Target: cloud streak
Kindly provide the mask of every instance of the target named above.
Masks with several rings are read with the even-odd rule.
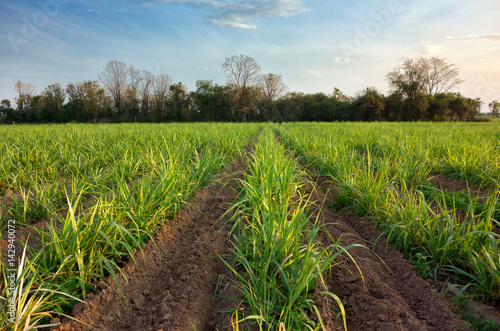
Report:
[[[246,29],[257,29],[257,26],[253,24],[249,24],[233,21],[227,21],[215,19],[211,19],[210,22],[215,25],[226,28]]]
[[[326,76],[325,75],[325,74],[317,70],[316,70],[308,69],[310,70],[306,70],[306,73],[311,76],[318,77]]]
[[[208,22],[215,25],[226,28],[245,29],[257,29],[257,26],[250,21],[261,18],[282,17],[290,17],[298,15],[308,10],[304,5],[302,0],[255,0],[233,1],[221,0],[223,1],[209,0],[160,0],[157,2],[183,4],[204,8],[213,9],[213,13],[209,17]]]
[[[478,40],[483,41],[500,41],[500,33],[491,33],[493,34],[483,35],[470,35],[463,37],[459,37],[447,36],[448,41],[449,40],[464,41]]]

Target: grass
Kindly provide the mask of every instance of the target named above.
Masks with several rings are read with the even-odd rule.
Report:
[[[311,219],[313,204],[304,187],[305,177],[296,160],[286,156],[283,146],[276,141],[272,128],[278,130],[285,144],[296,151],[304,161],[329,177],[338,188],[336,205],[353,209],[356,213],[373,219],[386,234],[390,241],[410,259],[423,277],[432,277],[439,273],[446,273],[475,294],[491,301],[500,298],[500,237],[494,230],[499,228],[500,132],[498,123],[408,123],[404,125],[385,123],[299,123],[265,127],[248,161],[249,169],[241,183],[241,194],[232,209],[236,211],[232,233],[234,260],[225,260],[236,276],[236,284],[245,304],[232,312],[236,330],[250,323],[262,330],[317,330],[323,327],[316,303],[320,296],[331,296],[337,303],[345,324],[345,313],[338,297],[324,290],[323,274],[350,248],[333,244],[324,248],[316,239],[323,230],[320,218]],[[0,143],[0,194],[4,201],[0,206],[3,217],[28,226],[43,220],[50,226],[36,227],[42,248],[27,248],[16,276],[16,306],[18,319],[11,323],[5,315],[0,316],[0,330],[14,327],[19,330],[51,323],[51,318],[61,315],[79,300],[83,300],[99,279],[111,275],[119,285],[120,265],[140,254],[141,247],[202,187],[233,158],[238,155],[260,125],[227,124],[135,124],[101,125],[71,124],[66,125],[6,126],[0,128],[4,138]],[[432,173],[438,173],[479,186],[482,194],[438,190],[430,178]],[[5,309],[9,295],[4,285],[0,297],[0,310]],[[5,261],[1,260],[2,277],[6,277]]]
[[[233,262],[225,262],[233,272],[237,280],[235,285],[248,308],[234,310],[233,315],[234,324],[232,328],[239,330],[243,322],[254,324],[261,330],[314,330],[323,329],[322,320],[315,303],[319,295],[331,296],[338,303],[345,326],[346,320],[344,308],[339,298],[329,291],[316,291],[320,288],[326,288],[323,279],[323,273],[335,266],[337,257],[351,247],[344,248],[335,243],[328,247],[324,247],[315,240],[322,229],[319,219],[311,220],[310,210],[313,205],[303,189],[304,177],[299,168],[296,160],[285,157],[283,147],[277,143],[271,130],[267,128],[263,133],[257,143],[249,163],[249,170],[241,184],[242,188],[239,200],[233,206],[237,216],[232,230]]]
[[[347,206],[361,215],[373,218],[394,245],[400,249],[406,257],[414,261],[421,275],[429,277],[437,272],[450,273],[463,284],[470,283],[476,294],[489,298],[500,298],[499,270],[500,266],[499,253],[500,236],[492,230],[500,225],[495,218],[498,211],[498,189],[495,183],[498,177],[498,148],[496,136],[492,130],[479,136],[476,125],[471,125],[468,130],[459,134],[463,136],[471,135],[488,144],[481,145],[483,154],[476,153],[478,141],[474,141],[474,146],[469,139],[454,140],[455,134],[447,134],[438,127],[429,128],[425,125],[407,125],[408,134],[391,127],[395,132],[389,132],[390,124],[373,125],[363,124],[322,125],[322,135],[310,135],[311,129],[308,124],[292,124],[279,129],[285,142],[332,180],[338,187],[338,206]],[[429,171],[455,168],[459,178],[468,179],[472,182],[479,180],[490,190],[486,200],[468,194],[466,204],[459,205],[459,196],[451,196],[445,192],[439,192],[427,179]],[[425,143],[415,133],[425,136]]]
[[[134,250],[140,253],[142,245],[152,238],[161,225],[167,222],[192,195],[239,153],[247,142],[259,130],[257,125],[245,126],[228,124],[217,127],[202,124],[176,125],[126,125],[113,126],[68,125],[64,126],[37,126],[28,134],[33,140],[24,140],[23,127],[1,129],[15,131],[6,136],[11,144],[1,144],[0,152],[13,158],[4,161],[3,173],[18,172],[22,181],[9,182],[10,175],[6,175],[7,190],[13,191],[14,198],[6,217],[16,217],[16,222],[28,225],[43,219],[49,226],[33,227],[41,241],[41,248],[31,248],[26,260],[31,271],[28,288],[21,287],[23,293],[36,303],[34,310],[20,310],[15,328],[22,329],[45,323],[55,316],[61,315],[93,289],[96,282],[104,277],[112,276],[119,288],[120,265],[129,260],[134,261]],[[0,326],[14,327],[5,314],[0,317]],[[2,294],[1,305],[5,304],[7,297]],[[22,199],[15,199],[19,191]],[[62,194],[66,204],[60,203]]]

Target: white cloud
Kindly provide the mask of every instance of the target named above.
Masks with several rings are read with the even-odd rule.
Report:
[[[464,41],[478,40],[485,41],[500,41],[500,33],[491,33],[493,34],[483,35],[470,35],[463,37],[459,37],[447,36],[447,40]]]
[[[97,14],[101,14],[101,11],[100,10],[88,9],[88,12],[96,13]]]
[[[289,17],[298,15],[308,10],[304,5],[302,0],[259,0],[231,1],[223,0],[219,1],[213,0],[159,0],[156,2],[185,4],[203,8],[210,8],[215,11],[209,16],[209,22],[222,27],[246,29],[257,29],[256,25],[248,22],[254,19],[262,18],[281,17]]]
[[[306,72],[307,74],[312,76],[319,77],[325,76],[326,75],[321,72],[317,70],[306,70]]]
[[[211,19],[210,22],[221,27],[231,28],[248,29],[257,29],[257,26],[252,24],[247,24],[238,22],[230,21],[226,21],[214,19]]]
[[[350,58],[336,57],[333,58],[333,59],[335,63],[342,64],[351,64],[359,62],[355,60]]]
[[[210,8],[218,8],[223,7],[228,5],[232,2],[231,1],[227,1],[207,0],[159,0],[156,2],[173,3],[185,4],[194,5],[199,7]]]

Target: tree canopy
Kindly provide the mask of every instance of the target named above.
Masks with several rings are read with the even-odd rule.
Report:
[[[138,69],[116,60],[109,61],[98,76],[99,80],[70,83],[65,88],[57,83],[49,85],[38,96],[36,87],[29,83],[19,81],[14,86],[17,96],[13,104],[8,100],[3,100],[0,105],[0,121],[4,123],[19,122],[62,122],[75,121],[96,123],[100,121],[113,122],[131,121],[139,122],[198,121],[411,121],[419,120],[432,121],[472,121],[479,112],[482,102],[479,98],[471,99],[453,91],[461,82],[457,66],[437,57],[408,59],[386,75],[390,90],[387,96],[372,87],[365,88],[352,97],[346,95],[339,89],[334,87],[331,94],[319,93],[307,94],[289,91],[281,73],[261,73],[261,67],[252,57],[240,54],[227,57],[221,67],[227,78],[226,84],[220,85],[210,80],[198,80],[194,91],[190,91],[180,82],[175,83],[167,73],[155,73]],[[499,116],[500,102],[494,101],[488,105],[493,116]]]

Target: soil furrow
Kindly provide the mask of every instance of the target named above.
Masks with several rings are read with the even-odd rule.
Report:
[[[334,267],[325,279],[329,290],[338,296],[342,301],[346,310],[348,330],[457,330],[465,328],[469,325],[455,315],[436,289],[430,284],[418,276],[411,263],[390,245],[377,227],[368,220],[350,213],[344,214],[338,214],[331,211],[327,205],[331,200],[327,198],[325,203],[320,210],[324,219],[325,229],[336,240],[341,237],[341,245],[345,247],[352,244],[360,244],[367,248],[353,248],[349,250],[355,263],[348,258],[340,265],[344,268]],[[317,181],[315,199],[322,202],[331,186],[326,177],[319,177]],[[323,233],[321,240],[326,245],[331,243],[329,236]],[[364,282],[358,270],[358,266],[362,273]]]
[[[124,301],[112,277],[100,282],[98,286],[99,291],[88,296],[85,304],[77,304],[73,309],[72,315],[83,322],[101,330],[203,330],[210,319],[210,310],[219,273],[224,266],[218,255],[227,253],[227,226],[220,230],[228,216],[220,219],[230,207],[230,203],[237,195],[235,182],[243,176],[244,156],[237,161],[211,185],[199,191],[188,206],[182,209],[176,218],[169,222],[157,236],[155,243],[150,242],[144,249],[144,256],[139,252],[135,253],[138,269],[131,260],[123,269],[128,279],[128,285],[120,276],[120,283],[126,301]],[[88,330],[85,325],[68,320],[57,330]]]

